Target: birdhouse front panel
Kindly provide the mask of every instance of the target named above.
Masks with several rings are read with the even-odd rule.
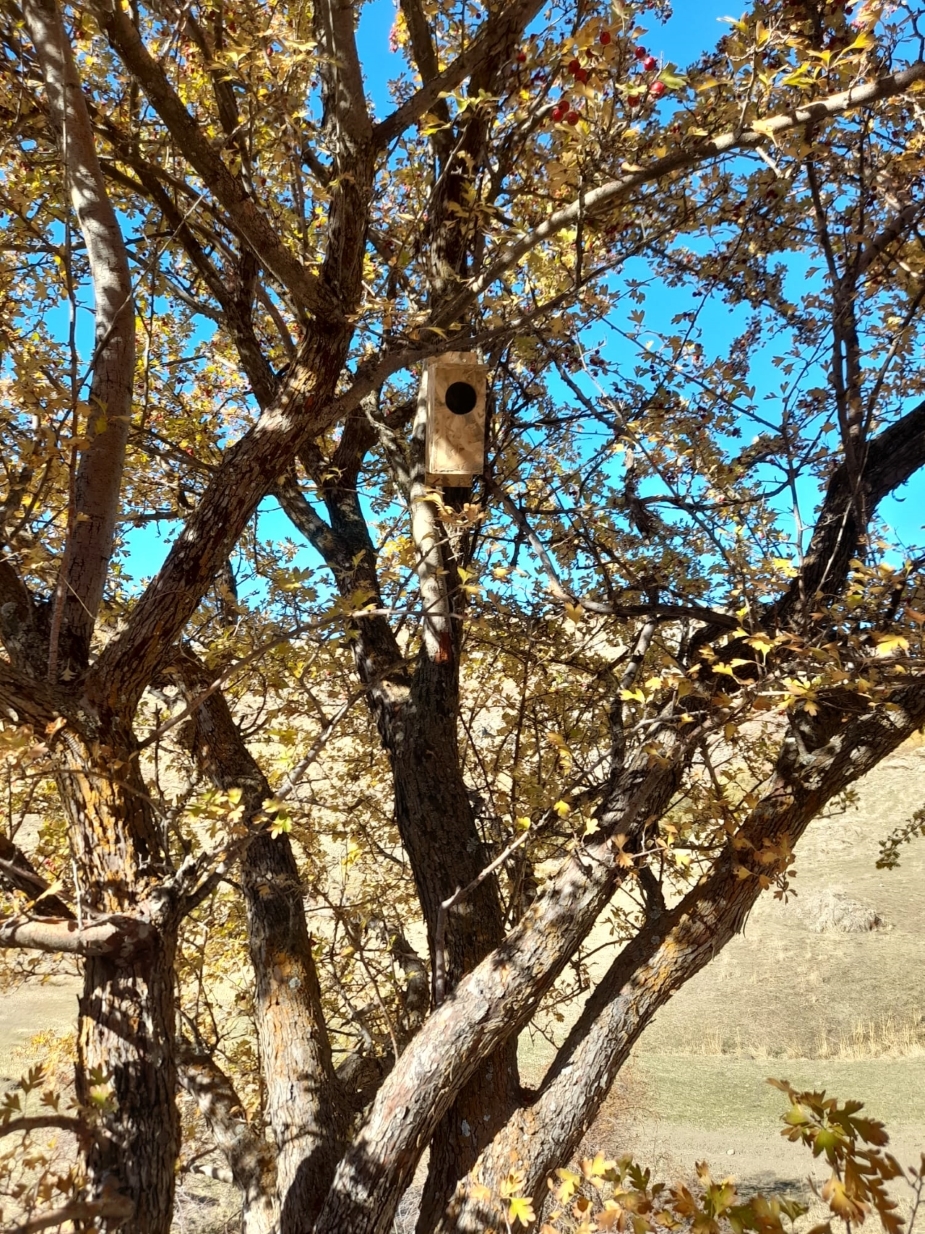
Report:
[[[452,352],[426,362],[422,392],[427,407],[425,468],[427,482],[437,486],[466,486],[484,470],[484,453],[486,402],[486,367],[480,363],[476,353]]]

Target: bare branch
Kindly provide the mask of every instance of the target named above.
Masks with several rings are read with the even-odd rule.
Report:
[[[62,1226],[68,1222],[81,1223],[102,1220],[124,1221],[132,1217],[135,1209],[130,1198],[117,1196],[96,1201],[76,1200],[58,1209],[37,1215],[18,1225],[9,1228],[6,1234],[38,1234],[42,1230]]]
[[[112,914],[104,917],[86,918],[80,924],[73,918],[46,918],[31,916],[17,916],[0,921],[0,948],[14,948],[33,949],[45,952],[73,954],[85,957],[105,956],[121,964],[132,964],[157,935],[157,927],[142,918],[119,914]]]
[[[0,1136],[4,1136],[21,1133],[26,1133],[36,1130],[54,1129],[72,1132],[76,1135],[82,1135],[87,1129],[87,1125],[83,1119],[76,1116],[53,1114],[43,1114],[44,1115],[24,1116],[10,1119],[5,1122],[0,1121]]]

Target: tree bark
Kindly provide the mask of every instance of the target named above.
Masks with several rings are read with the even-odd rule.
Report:
[[[102,1201],[115,1192],[130,1199],[133,1209],[131,1220],[117,1227],[142,1234],[168,1234],[172,1220],[175,1164],[179,1148],[179,1120],[176,1106],[175,987],[176,918],[168,901],[154,901],[160,905],[143,948],[131,951],[129,959],[99,954],[86,958],[79,1009],[76,1085],[80,1105],[95,1112],[95,1128],[85,1149],[89,1199]],[[76,871],[78,923],[83,913],[133,914],[163,871],[159,834],[154,825],[131,731],[116,723],[82,739],[65,729],[57,751],[57,780],[70,825]]]
[[[135,315],[131,275],[121,230],[106,190],[80,79],[56,0],[25,0],[22,11],[40,62],[71,200],[87,250],[95,299],[95,342],[87,419],[83,431],[89,442],[80,455],[69,519],[67,543],[60,567],[49,653],[49,679],[56,680],[59,639],[70,663],[61,665],[64,675],[74,675],[86,666],[96,616],[102,596],[112,550],[132,404],[135,348]]]
[[[289,836],[261,833],[244,849],[241,864],[249,949],[254,972],[255,1008],[259,1053],[266,1095],[266,1112],[276,1145],[276,1182],[282,1234],[295,1228],[294,1221],[312,1221],[321,1206],[344,1146],[346,1131],[346,1104],[333,1065],[318,977],[305,917],[301,882]],[[243,826],[249,826],[274,794],[242,738],[223,694],[217,690],[192,712],[186,735],[203,771],[218,789],[242,789]],[[188,702],[208,685],[208,675],[190,654],[175,662]]]

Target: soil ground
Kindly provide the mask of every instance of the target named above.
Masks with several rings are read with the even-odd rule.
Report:
[[[823,1168],[804,1148],[784,1141],[778,1134],[785,1098],[765,1082],[769,1076],[866,1102],[866,1112],[888,1124],[892,1148],[902,1164],[917,1164],[925,1137],[925,840],[905,847],[898,870],[877,870],[878,843],[925,802],[925,745],[906,746],[861,783],[856,805],[814,822],[797,848],[796,895],[785,905],[767,897],[756,906],[743,933],[678,994],[647,1031],[586,1143],[612,1156],[628,1151],[664,1178],[689,1177],[696,1161],[708,1160],[716,1176],[734,1175],[744,1189],[774,1189],[811,1197],[806,1179],[824,1179]],[[0,1083],[5,1088],[43,1049],[29,1044],[36,1034],[73,1028],[77,983],[54,981],[22,987],[0,999]],[[212,1234],[232,1228],[228,1189],[205,1178],[182,1186],[175,1228],[179,1234]],[[537,1075],[548,1060],[549,1047],[524,1049],[525,1071]],[[876,929],[844,930],[875,919]]]

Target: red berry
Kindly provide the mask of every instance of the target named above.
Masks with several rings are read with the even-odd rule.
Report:
[[[575,75],[581,68],[581,64],[579,58],[573,58],[567,66],[569,72]]]
[[[601,33],[599,37],[600,44],[605,46],[611,43],[612,39],[610,31],[605,29]]]
[[[587,70],[583,68],[579,68],[575,74],[575,80],[583,84],[587,82],[589,74]]]
[[[566,106],[560,104],[555,107],[551,113],[553,121],[557,123],[561,122],[564,119],[568,109]]]
[[[642,60],[646,58],[648,54],[645,48],[641,46],[637,46],[634,51],[634,55],[637,60]]]
[[[653,71],[657,66],[657,62],[655,58],[651,56],[647,56],[642,62],[642,66],[645,71]]]
[[[654,97],[659,98],[665,94],[667,88],[663,81],[655,81],[650,88],[650,92]]]
[[[580,113],[574,110],[568,112],[565,118],[567,123],[571,125],[576,125],[580,118]]]
[[[518,53],[516,58],[519,63],[525,63],[527,59],[527,55],[522,51]]]
[[[626,99],[626,102],[629,107],[634,108],[639,105],[640,99],[638,95],[634,94],[629,94]]]

